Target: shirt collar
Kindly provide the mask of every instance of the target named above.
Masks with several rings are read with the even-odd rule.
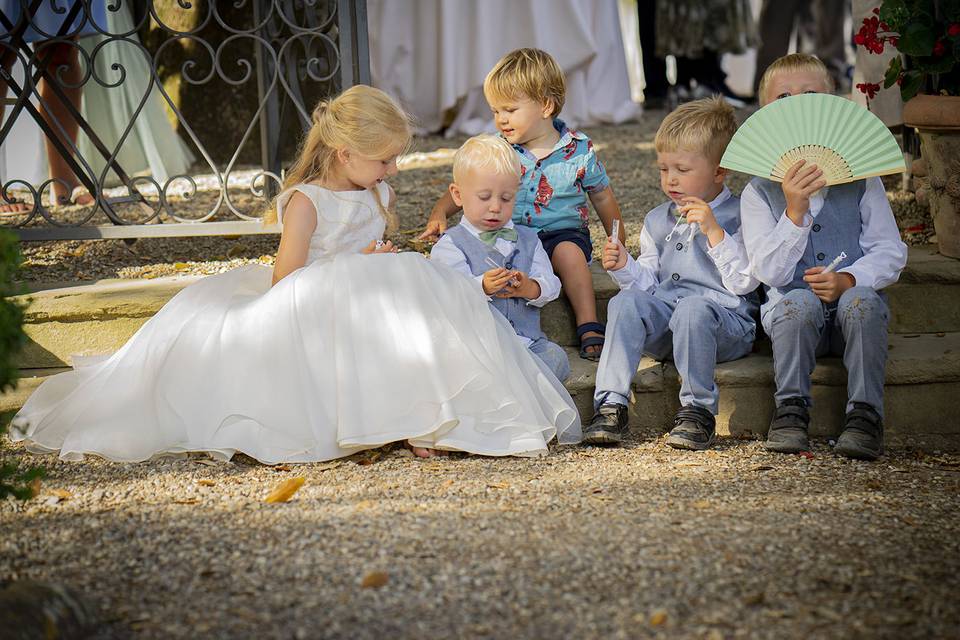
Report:
[[[465,216],[461,216],[460,223],[465,229],[475,237],[479,238],[481,231],[469,222]],[[501,228],[514,228],[514,224],[512,220],[508,220]]]
[[[564,121],[559,118],[553,118],[553,125],[560,137],[554,146],[550,154],[541,160],[544,160],[558,150],[562,149],[574,141],[579,141],[588,140],[587,136],[579,131],[568,127]],[[512,144],[512,147],[520,153],[533,158],[532,154],[520,144]]]

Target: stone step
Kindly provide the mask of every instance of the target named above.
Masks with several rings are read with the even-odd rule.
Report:
[[[888,443],[926,448],[960,449],[960,422],[949,417],[956,411],[952,401],[960,391],[960,333],[890,335],[885,384],[885,427]],[[721,392],[717,422],[719,435],[758,436],[765,434],[774,408],[773,360],[771,354],[760,351],[740,360],[717,365],[716,379]],[[662,363],[644,357],[634,380],[630,421],[633,428],[665,432],[680,406],[678,398],[680,378],[672,363]],[[836,436],[841,431],[847,398],[845,369],[840,358],[820,358],[812,377],[814,405],[811,409],[811,434],[820,437]],[[574,349],[568,349],[573,371],[566,385],[585,420],[591,415],[597,364],[579,358]]]
[[[196,276],[150,280],[106,280],[90,285],[39,291],[17,298],[30,303],[25,315],[25,329],[30,340],[18,359],[18,367],[25,369],[69,366],[72,355],[90,355],[115,351],[177,292],[196,281]],[[887,290],[891,308],[890,333],[960,332],[960,261],[939,255],[930,247],[911,248],[909,263],[898,283]],[[543,308],[542,325],[546,334],[563,346],[577,345],[573,315],[567,300],[562,297]],[[619,291],[611,278],[595,263],[593,269],[600,318],[605,321],[607,301]]]
[[[949,258],[937,253],[935,246],[910,247],[908,263],[897,283],[886,289],[891,313],[889,329],[891,333],[908,333],[960,332],[960,260]],[[545,333],[561,345],[573,347],[577,344],[573,312],[567,300],[562,295],[560,299],[546,306],[542,312],[541,324]],[[602,269],[597,262],[591,266],[598,305],[598,315],[605,323],[607,303],[619,290],[613,280]]]
[[[935,450],[960,450],[960,422],[949,417],[954,414],[953,398],[960,397],[960,333],[916,335],[891,335],[885,389],[886,439],[890,445]],[[755,353],[743,359],[718,365],[716,375],[721,392],[718,433],[723,436],[756,437],[765,434],[774,406],[773,363],[770,354]],[[634,380],[630,422],[632,428],[646,432],[661,432],[667,429],[679,405],[678,397],[680,380],[674,365],[643,358]],[[821,358],[813,375],[813,398],[811,434],[816,437],[830,437],[840,433],[846,402],[846,374],[840,358]],[[573,371],[566,385],[585,421],[591,416],[597,364],[579,358],[574,348],[568,350]],[[46,377],[67,370],[63,368],[24,370],[17,389],[0,396],[0,412],[11,412],[20,408],[28,396]]]

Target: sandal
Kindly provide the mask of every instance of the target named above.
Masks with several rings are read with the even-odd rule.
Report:
[[[605,326],[598,322],[587,322],[576,327],[576,334],[580,344],[579,356],[584,359],[595,362],[600,359],[602,350],[605,340],[603,336],[605,333]],[[599,333],[601,336],[584,337],[585,334],[590,332]],[[592,352],[586,351],[589,347],[601,347],[599,351]]]

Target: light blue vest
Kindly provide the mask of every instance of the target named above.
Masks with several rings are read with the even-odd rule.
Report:
[[[805,250],[795,269],[792,281],[783,287],[765,287],[767,299],[762,308],[762,315],[768,313],[788,291],[799,288],[810,288],[803,280],[804,270],[816,266],[826,266],[843,251],[848,256],[836,269],[849,266],[863,255],[860,243],[862,225],[860,202],[865,192],[865,181],[860,181],[826,187],[826,194],[823,207],[814,219]],[[781,184],[766,179],[754,178],[751,183],[770,208],[773,215],[778,222],[785,213],[786,203]]]
[[[653,294],[673,306],[683,297],[700,296],[709,298],[752,322],[758,305],[758,298],[755,292],[745,296],[735,295],[724,287],[720,273],[708,252],[708,241],[705,235],[698,231],[690,243],[689,238],[689,227],[683,226],[674,231],[669,241],[667,239],[677,222],[676,207],[671,201],[660,205],[647,214],[644,225],[656,244],[660,268],[658,276],[660,281]],[[740,226],[740,211],[739,198],[732,196],[712,210],[716,220],[728,235],[738,233]]]
[[[478,276],[493,268],[485,261],[488,257],[505,268],[519,270],[529,275],[536,247],[540,242],[536,229],[515,225],[518,236],[513,253],[506,257],[493,247],[486,244],[459,224],[445,231],[455,246],[463,253],[474,276]],[[505,317],[518,334],[532,340],[546,337],[540,327],[540,308],[527,304],[527,299],[519,298],[492,298],[491,305]]]

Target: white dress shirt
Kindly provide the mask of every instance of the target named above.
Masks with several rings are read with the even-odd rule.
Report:
[[[541,307],[554,300],[559,296],[561,288],[560,280],[554,273],[550,260],[540,242],[538,240],[532,262],[531,271],[528,276],[539,284],[541,293],[538,298],[526,301],[529,305]],[[483,294],[483,275],[474,276],[464,254],[446,234],[440,238],[431,250],[431,258],[439,261],[472,278]],[[510,257],[516,246],[515,242],[499,237],[495,241],[494,248],[505,257]],[[459,224],[478,239],[481,232],[462,216]],[[512,220],[505,223],[504,228],[515,228]]]
[[[759,281],[752,275],[746,250],[740,232],[732,235],[724,232],[724,237],[716,246],[708,248],[707,252],[718,269],[724,287],[732,293],[739,296],[749,294],[759,286]],[[619,270],[608,272],[621,289],[636,287],[648,292],[653,290],[660,284],[660,267],[659,254],[654,240],[645,223],[641,231],[640,243],[641,247],[639,256],[635,259],[628,254],[626,265]],[[725,185],[720,193],[708,204],[713,210],[732,196],[730,191]],[[689,233],[689,224],[682,222],[676,227],[675,233],[682,237],[687,237]]]
[[[806,248],[813,221],[822,209],[825,196],[822,190],[810,197],[810,208],[804,217],[802,225],[797,225],[784,213],[777,221],[765,200],[752,184],[748,184],[741,195],[741,217],[744,239],[751,262],[752,273],[762,282],[773,287],[785,286],[792,281],[797,264],[801,259]],[[866,179],[865,190],[859,205],[862,226],[859,241],[863,256],[849,265],[836,270],[850,274],[855,278],[857,286],[866,286],[878,290],[896,282],[907,261],[907,248],[901,237],[881,180],[877,177]]]

